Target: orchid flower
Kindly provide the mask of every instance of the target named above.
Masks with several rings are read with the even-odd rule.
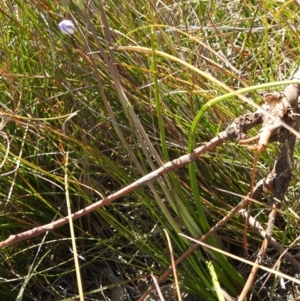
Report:
[[[70,20],[64,20],[62,21],[58,24],[58,25],[62,33],[67,34],[65,35],[70,35],[74,34],[75,28],[74,23]]]

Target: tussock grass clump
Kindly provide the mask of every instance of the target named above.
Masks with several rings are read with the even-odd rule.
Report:
[[[91,1],[77,4],[65,1],[19,1],[7,0],[0,7],[1,37],[1,146],[2,161],[0,193],[3,199],[0,212],[1,240],[68,215],[66,198],[73,213],[114,192],[156,169],[163,164],[188,152],[189,147],[202,144],[218,134],[234,117],[252,109],[240,101],[229,99],[210,108],[202,118],[192,135],[191,126],[199,110],[210,100],[227,92],[226,86],[235,89],[288,78],[298,63],[298,38],[291,25],[295,11],[287,5],[283,12],[278,4],[266,2],[258,8],[250,3],[210,1],[102,1]],[[230,143],[202,156],[190,167],[172,172],[120,199],[74,222],[74,233],[85,300],[113,300],[118,288],[122,287],[123,297],[127,300],[136,300],[150,283],[150,272],[158,276],[171,265],[164,228],[170,234],[176,259],[191,244],[177,233],[182,232],[196,238],[206,232],[238,202],[239,198],[223,191],[246,195],[249,189],[254,154]],[[76,279],[72,240],[69,227],[65,226],[1,250],[0,289],[0,300],[75,300],[79,292]],[[198,300],[218,300],[210,270],[215,271],[220,286],[232,296],[237,296],[244,282],[244,271],[220,253],[199,249],[177,267],[181,289],[188,292]],[[235,217],[218,237],[210,237],[206,243],[219,248],[242,249],[243,221]],[[77,31],[69,37],[60,32],[58,25],[64,18],[73,20]],[[265,173],[274,149],[270,148],[261,157],[258,173]],[[257,102],[259,98],[254,94],[250,95]],[[209,261],[213,266],[212,270],[207,269]],[[255,244],[255,234],[250,243]]]

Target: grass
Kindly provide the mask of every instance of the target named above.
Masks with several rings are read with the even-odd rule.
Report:
[[[18,1],[8,0],[0,7],[1,99],[1,116],[2,120],[0,149],[3,159],[0,193],[2,197],[2,206],[0,210],[1,240],[68,215],[66,199],[68,194],[70,210],[74,212],[118,190],[173,159],[210,140],[236,117],[254,108],[231,96],[221,98],[229,91],[245,88],[256,103],[261,99],[250,90],[255,85],[288,79],[298,68],[299,37],[289,24],[293,24],[295,14],[292,2],[278,3],[267,1],[257,7],[250,2],[178,1],[91,1],[87,4],[55,1]],[[77,221],[73,225],[82,281],[81,287],[86,300],[107,300],[122,284],[126,300],[134,300],[149,286],[151,272],[158,277],[170,266],[167,240],[163,230],[167,231],[171,238],[175,259],[185,251],[191,243],[177,233],[182,232],[195,238],[206,232],[240,200],[226,191],[244,195],[248,193],[254,154],[239,146],[229,143],[205,155],[189,166],[163,176],[154,182]],[[0,295],[2,300],[77,300],[79,292],[75,273],[74,252],[69,225],[1,250]],[[221,300],[213,285],[213,281],[232,296],[237,296],[243,286],[245,274],[235,263],[220,253],[200,248],[177,267],[181,289],[191,292],[197,300]],[[242,249],[243,221],[235,217],[217,237],[212,237],[206,242],[217,248],[234,245]],[[267,174],[276,154],[276,146],[260,156],[257,178]],[[73,39],[61,33],[57,24],[64,18],[73,19],[77,29]],[[213,22],[217,27],[228,26],[230,30],[189,30],[189,26],[207,26]],[[258,32],[238,31],[234,28],[248,28],[260,26],[266,29]],[[248,237],[252,248],[256,247],[258,236]],[[268,219],[266,213],[260,217],[263,224]],[[298,236],[297,231],[290,228],[290,235]],[[211,101],[219,98],[217,105],[211,106]],[[279,24],[279,30],[266,27]],[[296,182],[292,191],[297,195]],[[282,236],[279,230],[275,235]]]

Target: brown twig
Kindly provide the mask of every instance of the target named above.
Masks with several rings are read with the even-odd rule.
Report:
[[[196,148],[192,153],[184,155],[176,159],[165,164],[161,167],[154,171],[144,176],[136,181],[105,198],[87,207],[76,212],[71,216],[73,221],[82,217],[98,209],[99,208],[109,204],[115,200],[137,189],[138,188],[154,181],[159,177],[169,172],[185,166],[191,162],[195,161],[199,156],[207,151],[212,149],[221,144],[228,138],[226,132],[223,132],[219,134],[219,136],[214,138],[209,142],[203,146]],[[0,249],[7,247],[21,241],[29,239],[37,236],[60,227],[68,223],[69,221],[69,217],[64,217],[54,222],[14,235],[9,236],[9,238],[1,242],[0,243]]]

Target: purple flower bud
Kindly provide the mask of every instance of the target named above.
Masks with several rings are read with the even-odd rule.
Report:
[[[60,29],[62,32],[63,33],[67,35],[72,35],[74,33],[75,29],[75,27],[72,21],[70,20],[64,20],[62,21],[58,24]]]

